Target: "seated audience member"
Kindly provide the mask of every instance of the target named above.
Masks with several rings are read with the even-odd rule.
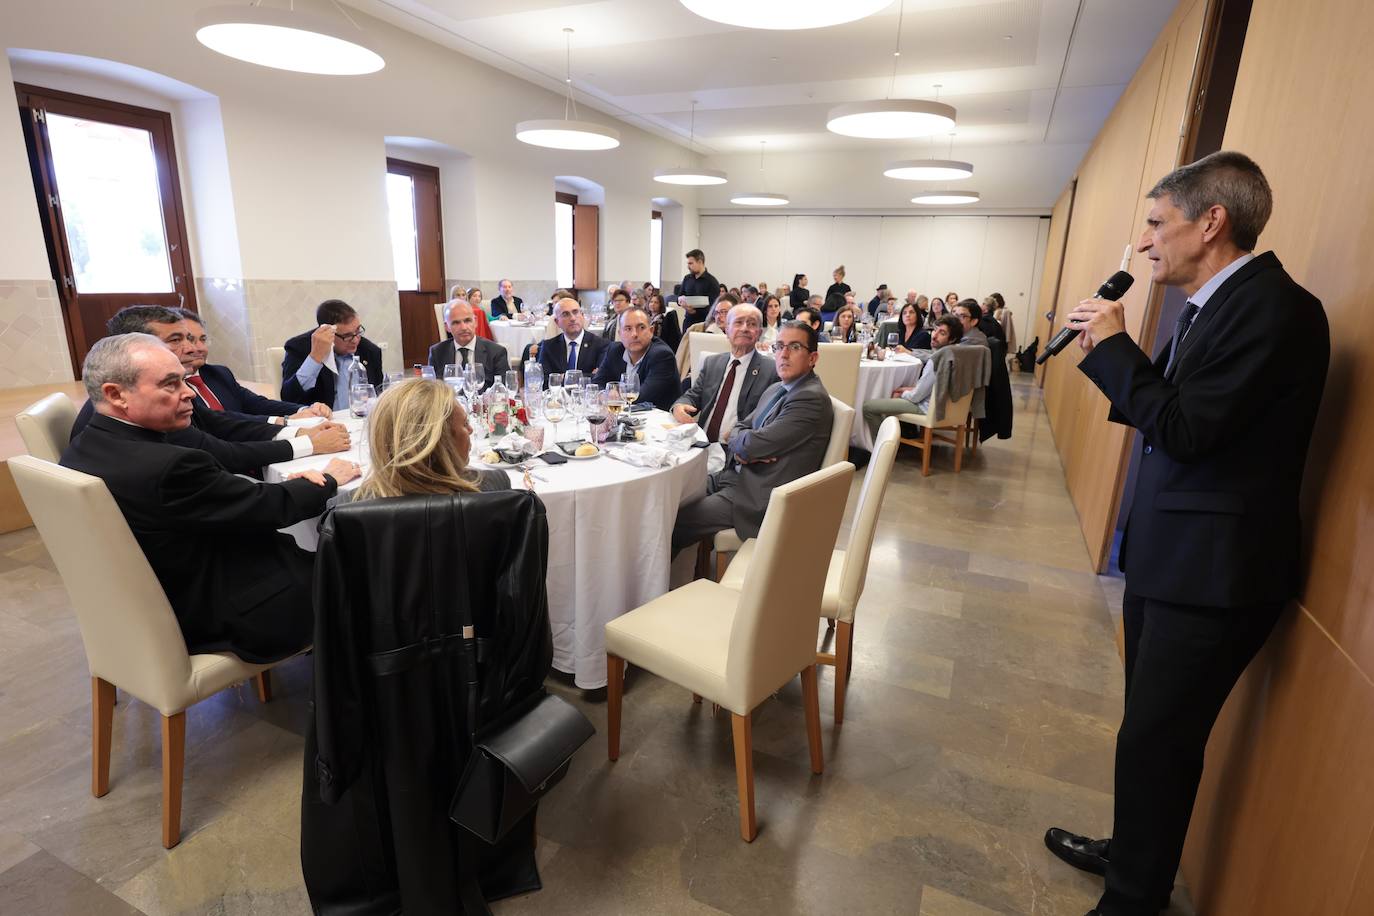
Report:
[[[784,314],[790,313],[791,307],[791,286],[786,283],[781,283],[774,294],[778,299],[783,309]]]
[[[512,489],[506,471],[470,468],[471,430],[465,410],[453,396],[452,390],[440,380],[409,379],[388,388],[375,403],[369,416],[369,442],[370,470],[351,499],[357,500],[415,495]]]
[[[830,335],[830,339],[834,342],[845,343],[853,343],[858,341],[859,319],[860,312],[857,306],[852,304],[845,304],[836,313]]]
[[[730,291],[722,293],[713,305],[706,321],[704,330],[708,333],[725,333],[729,310],[740,303],[740,298]]]
[[[823,322],[819,308],[814,306],[808,306],[796,311],[793,320],[807,323],[817,334],[818,342],[822,343],[831,342],[831,338],[823,329]]]
[[[610,343],[601,336],[588,332],[585,327],[585,317],[578,302],[570,297],[564,297],[555,304],[554,319],[562,333],[546,340],[539,347],[539,362],[544,374],[546,385],[549,376],[554,373],[564,373],[570,368],[581,370],[588,378],[595,372]],[[574,359],[570,365],[569,354]]]
[[[988,338],[978,327],[978,319],[974,317],[974,313],[977,309],[976,303],[972,303],[968,300],[964,300],[952,309],[953,316],[961,322],[964,331],[961,344],[980,344],[987,347]]]
[[[887,284],[880,284],[877,288],[875,295],[868,303],[867,308],[870,315],[876,318],[884,308],[889,297]]]
[[[314,426],[285,428],[225,411],[215,411],[199,396],[192,401],[193,410],[191,426],[168,433],[168,441],[179,446],[206,451],[232,473],[259,475],[265,465],[311,455],[342,451],[349,447],[348,432],[341,423],[323,422]],[[190,342],[191,332],[180,311],[159,306],[129,306],[120,310],[106,323],[107,331],[113,336],[134,333],[150,334],[158,338],[179,360],[185,374],[191,371],[198,345]],[[83,430],[94,415],[94,402],[88,399],[78,413],[71,434],[73,438]]]
[[[648,315],[643,309],[630,308],[620,313],[619,320],[620,340],[608,347],[591,381],[601,386],[619,381],[622,375],[634,371],[639,379],[639,403],[650,403],[659,409],[669,410],[681,389],[675,354],[667,345],[653,336]]]
[[[691,387],[673,404],[672,413],[679,422],[686,423],[695,420],[706,432],[709,441],[722,443],[728,440],[737,419],[752,413],[762,392],[778,379],[775,364],[769,356],[758,352],[756,346],[761,332],[760,313],[755,306],[743,303],[730,309],[726,330],[731,344],[730,353],[717,353],[706,357],[699,372],[694,373]],[[777,297],[768,297],[773,304],[777,305]]]
[[[882,320],[898,320],[900,312],[899,300],[894,296],[890,295],[886,301],[882,314]]]
[[[778,294],[765,297],[763,304],[763,323],[760,338],[761,342],[770,346],[776,338],[785,319],[783,313],[782,297]]]
[[[754,411],[740,418],[728,438],[726,467],[707,478],[707,495],[680,507],[672,535],[673,553],[731,527],[744,539],[757,537],[773,488],[818,470],[829,442],[833,413],[831,398],[813,370],[819,355],[816,331],[808,323],[788,321],[773,348],[779,381],[763,392]]]
[[[631,298],[625,291],[615,287],[608,295],[607,302],[610,307],[610,313],[600,333],[603,338],[608,344],[614,343],[618,335],[618,316],[631,306]]]
[[[819,316],[820,314],[825,321],[823,313],[823,297],[819,295],[812,295],[809,299],[805,307],[813,308]]]
[[[332,418],[332,410],[328,405],[318,402],[308,406],[267,398],[239,384],[232,371],[226,366],[208,364],[209,337],[203,321],[198,314],[188,309],[180,308],[176,312],[182,315],[186,326],[186,349],[189,361],[183,359],[183,364],[188,371],[187,381],[196,392],[199,400],[212,410],[234,413],[254,420],[285,426],[288,420],[301,420],[317,417]]]
[[[912,413],[925,415],[929,410],[931,397],[934,390],[936,379],[934,370],[935,360],[929,358],[923,366],[916,385],[894,390],[892,398],[870,400],[864,403],[862,413],[872,438],[876,439],[878,429],[884,419],[889,416]],[[932,351],[959,342],[963,334],[963,328],[959,321],[951,316],[944,316],[938,320],[934,328],[930,330]]]
[[[932,327],[938,319],[950,313],[943,299],[939,297],[931,297],[929,300],[929,306],[924,324],[928,328]]]
[[[989,340],[994,338],[1005,340],[1005,333],[1001,325],[973,299],[964,299],[960,304],[968,307],[972,316],[975,320],[978,328]]]
[[[897,352],[908,353],[912,350],[921,349],[931,349],[932,335],[928,329],[922,327],[918,317],[919,313],[916,305],[909,304],[903,306],[899,316],[899,322],[897,326],[898,342],[895,348]]]
[[[760,282],[757,286],[757,293],[759,300],[769,295],[769,288],[767,282]],[[753,304],[757,304],[757,302]]]
[[[297,651],[311,642],[313,557],[278,530],[321,514],[338,487],[358,474],[355,463],[333,458],[322,471],[308,471],[282,483],[266,484],[235,476],[204,451],[170,444],[168,435],[189,427],[195,394],[185,382],[181,362],[159,339],[147,334],[124,334],[99,340],[87,356],[81,377],[97,413],[62,455],[62,465],[104,480],[167,595],[191,654],[229,650],[248,662],[269,662]]]
[[[523,303],[522,299],[513,295],[513,283],[508,279],[501,279],[498,284],[499,295],[490,302],[492,319],[512,318],[518,314]]]
[[[678,316],[675,312],[669,310],[661,294],[653,292],[648,294],[646,311],[650,314],[653,332],[655,336],[676,352],[677,348],[681,341],[682,332]]]
[[[438,379],[444,378],[444,366],[455,364],[461,369],[473,364],[480,365],[484,372],[483,390],[489,387],[509,369],[507,351],[503,345],[477,336],[476,314],[469,302],[458,300],[448,306],[446,318],[451,337],[431,347],[428,354],[428,361]]]
[[[993,291],[984,301],[982,305],[985,318],[990,317],[1004,331],[1002,336],[1006,343],[1007,352],[1014,355],[1018,348],[1018,344],[1013,313],[1006,305],[1002,294]]]
[[[944,298],[946,309],[952,312],[953,308],[957,305],[960,299],[956,292],[950,291]]]
[[[356,311],[343,300],[331,299],[321,303],[316,310],[317,328],[286,341],[282,372],[282,400],[302,404],[321,402],[336,410],[349,407],[349,386],[355,370],[364,372],[369,384],[380,387],[384,380],[382,350],[364,336],[365,330]]]

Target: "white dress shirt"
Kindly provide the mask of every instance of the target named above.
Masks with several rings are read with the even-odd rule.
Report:
[[[730,362],[739,359],[733,386],[729,394],[720,428],[721,443],[727,442],[738,418],[738,408],[740,396],[757,351],[752,348],[746,356],[736,358],[732,353],[726,353],[725,371],[722,377],[722,387],[725,378],[729,373]],[[711,417],[717,405],[713,403],[707,417]]]

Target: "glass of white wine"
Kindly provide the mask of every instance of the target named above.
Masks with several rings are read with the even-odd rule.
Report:
[[[621,381],[621,389],[627,408],[635,403],[639,395],[640,380],[636,371],[629,371],[622,376]]]
[[[559,424],[566,415],[566,396],[563,388],[550,388],[545,394],[543,402],[543,413],[545,418],[554,425],[554,440],[558,441],[559,431]]]

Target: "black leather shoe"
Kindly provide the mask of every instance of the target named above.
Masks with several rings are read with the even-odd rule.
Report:
[[[1048,849],[1059,858],[1074,867],[1100,876],[1105,875],[1108,862],[1109,839],[1093,839],[1072,834],[1060,828],[1051,827],[1045,834],[1044,841]]]

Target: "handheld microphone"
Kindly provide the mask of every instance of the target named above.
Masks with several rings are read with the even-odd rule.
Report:
[[[1115,273],[1100,286],[1094,295],[1095,298],[1111,301],[1119,300],[1129,289],[1133,283],[1133,276],[1123,269]],[[1043,364],[1047,359],[1059,353],[1073,340],[1079,335],[1081,329],[1065,327],[1054,336],[1044,350],[1036,359],[1036,365]]]

